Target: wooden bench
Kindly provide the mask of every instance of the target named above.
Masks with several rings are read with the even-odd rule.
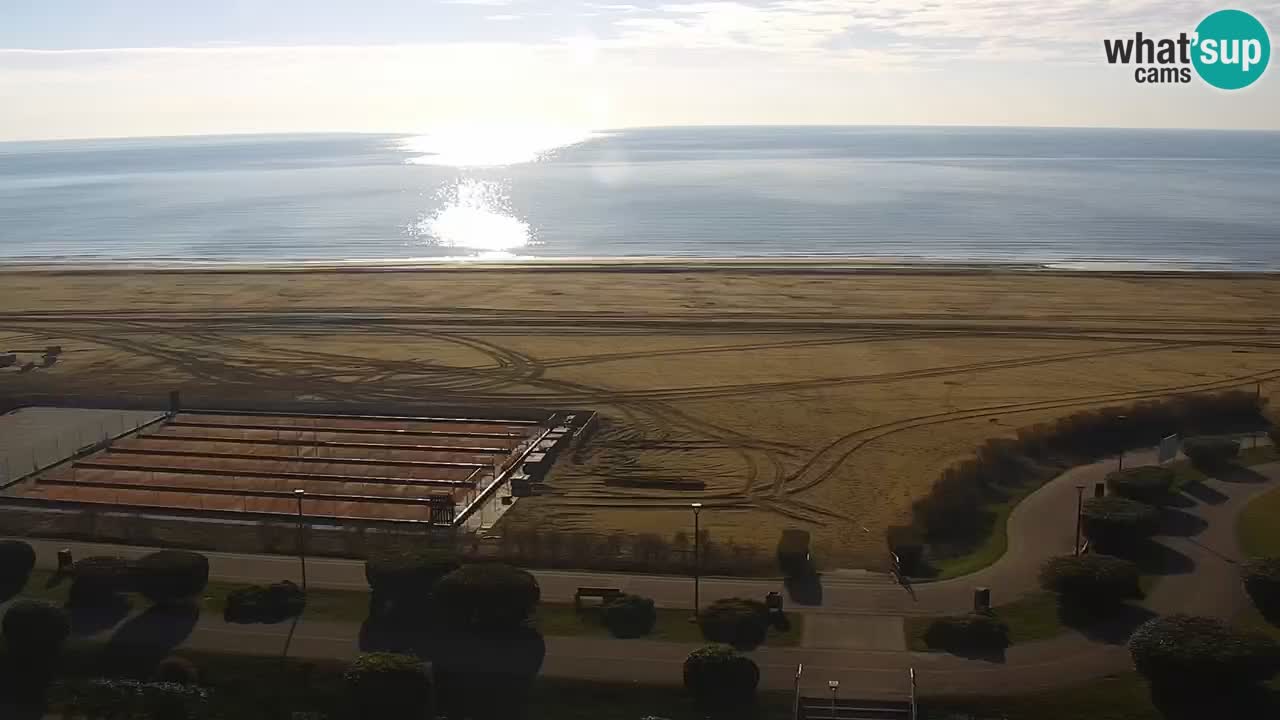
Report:
[[[581,601],[584,597],[589,598],[599,598],[603,603],[607,603],[612,599],[623,594],[621,590],[616,588],[586,587],[579,587],[576,592],[574,601],[575,607],[575,611],[581,611],[582,608]]]

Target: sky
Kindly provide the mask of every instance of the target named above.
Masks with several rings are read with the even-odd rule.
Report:
[[[1172,127],[1280,129],[1280,66],[1245,91],[1221,92],[1202,84],[1139,85],[1129,68],[1106,64],[1103,38],[1178,35],[1224,5],[1197,0],[280,0],[0,0],[0,140],[283,132],[418,132],[473,126],[605,129],[646,126],[816,124]],[[1280,0],[1235,4],[1257,16],[1275,35],[1280,23]]]

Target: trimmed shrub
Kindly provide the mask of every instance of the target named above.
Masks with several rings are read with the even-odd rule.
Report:
[[[810,555],[810,532],[799,529],[785,529],[781,534],[777,548],[777,557],[779,566],[785,577],[792,578],[801,578],[811,576],[814,570]]]
[[[436,583],[433,598],[437,608],[446,618],[463,626],[474,629],[508,629],[520,626],[531,617],[540,599],[540,588],[535,578],[528,572],[507,565],[495,564],[467,565],[446,575]]]
[[[624,594],[610,599],[603,607],[602,614],[604,623],[614,637],[623,638],[635,638],[647,635],[653,630],[657,617],[654,600],[635,595]]]
[[[1111,554],[1123,554],[1131,550],[1140,542],[1151,535],[1158,529],[1160,517],[1157,508],[1119,496],[1085,499],[1082,509],[1082,525],[1084,533],[1096,550]]]
[[[0,591],[11,593],[24,587],[34,567],[36,558],[34,550],[28,543],[16,540],[0,540]]]
[[[1220,694],[1227,690],[1264,682],[1280,671],[1280,644],[1262,634],[1238,631],[1213,618],[1177,614],[1153,619],[1145,623],[1134,632],[1128,644],[1136,669],[1156,687],[1186,693]]]
[[[1086,554],[1078,556],[1061,556],[1052,558],[1045,563],[1040,574],[1040,585],[1045,589],[1059,594],[1064,601],[1077,606],[1092,608],[1105,608],[1117,605],[1128,599],[1141,596],[1138,568],[1132,561],[1101,554]]]
[[[199,553],[182,550],[162,550],[144,556],[136,561],[133,567],[135,588],[154,604],[169,604],[187,601],[203,592],[207,586],[209,574],[209,563],[207,558]]]
[[[1271,618],[1280,617],[1280,557],[1253,559],[1246,564],[1243,571],[1243,580],[1245,588],[1255,605],[1264,616]]]
[[[92,556],[77,561],[72,565],[71,572],[73,578],[68,597],[69,604],[78,607],[88,607],[107,606],[113,604],[117,595],[134,589],[132,565],[125,558],[110,556]]]
[[[927,628],[923,639],[929,647],[951,651],[962,652],[975,651],[980,652],[999,651],[1009,647],[1009,631],[1007,625],[993,615],[977,613],[971,613],[966,615],[941,617],[933,621]]]
[[[194,720],[209,717],[210,694],[207,690],[198,686],[164,682],[142,682],[130,679],[114,678],[100,678],[90,680],[72,689],[75,699],[75,704],[87,717],[118,718],[148,717],[157,720]]]
[[[887,536],[889,551],[899,557],[900,571],[905,575],[917,574],[923,564],[925,545],[925,539],[923,533],[915,527],[909,526],[890,526],[887,531]]]
[[[1105,480],[1110,493],[1132,500],[1153,505],[1163,505],[1170,499],[1172,487],[1175,480],[1175,474],[1170,468],[1158,466],[1138,466],[1110,473]]]
[[[416,657],[391,653],[370,653],[359,656],[345,672],[344,678],[355,715],[360,718],[387,718],[425,720],[433,716],[433,688],[426,666]]]
[[[442,578],[460,567],[456,555],[450,551],[430,549],[407,550],[395,549],[370,555],[365,564],[365,574],[373,595],[371,608],[373,615],[383,615],[402,610],[424,609],[436,584]]]
[[[1238,456],[1240,444],[1237,440],[1231,438],[1210,436],[1186,438],[1182,444],[1182,451],[1196,468],[1211,470],[1219,469]]]
[[[23,599],[15,601],[5,613],[2,623],[3,637],[9,651],[22,663],[44,664],[57,657],[70,632],[70,621],[65,611],[47,602]]]
[[[753,703],[759,680],[759,669],[752,660],[736,653],[732,647],[725,645],[711,645],[691,652],[683,666],[683,684],[700,705],[709,710],[734,709]]]
[[[737,598],[716,600],[699,614],[699,622],[704,638],[711,642],[729,645],[741,650],[750,650],[764,642],[769,624],[768,608],[761,602]]]
[[[174,655],[161,660],[156,669],[156,680],[163,683],[184,684],[197,684],[199,680],[199,674],[195,665],[185,658]]]
[[[305,607],[305,593],[294,583],[288,580],[266,586],[256,585],[240,587],[227,594],[224,611],[224,619],[229,622],[242,623],[275,623],[301,614]]]

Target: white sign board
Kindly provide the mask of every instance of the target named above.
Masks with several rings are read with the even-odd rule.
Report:
[[[1173,460],[1176,456],[1180,445],[1178,436],[1176,434],[1163,438],[1160,442],[1158,449],[1158,463],[1163,464]]]

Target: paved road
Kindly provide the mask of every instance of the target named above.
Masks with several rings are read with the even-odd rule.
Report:
[[[814,693],[825,692],[827,680],[839,679],[843,693],[872,697],[901,695],[907,689],[907,670],[915,666],[923,693],[949,693],[1017,691],[1068,685],[1131,668],[1124,645],[1106,643],[1072,632],[1050,640],[1011,647],[1001,663],[940,654],[813,647],[760,649],[752,653],[762,670],[762,686],[774,690],[792,688],[797,666],[804,663],[803,688]],[[1016,508],[1009,521],[1010,551],[994,566],[966,578],[915,586],[915,597],[880,576],[824,579],[822,607],[805,611],[833,619],[843,613],[894,617],[921,612],[957,612],[968,608],[975,584],[993,587],[999,604],[1034,590],[1037,570],[1047,556],[1070,551],[1074,538],[1075,484],[1090,484],[1115,466],[1109,461],[1071,470],[1031,495]],[[1158,537],[1175,571],[1159,583],[1145,605],[1157,613],[1190,612],[1229,618],[1246,603],[1238,578],[1239,552],[1233,522],[1248,501],[1280,481],[1280,463],[1253,468],[1254,473],[1230,479],[1211,479],[1188,498],[1188,507],[1171,510],[1173,534]],[[622,642],[606,638],[550,637],[543,672],[555,676],[678,684],[681,662],[694,645],[638,640]],[[358,652],[358,625],[304,620],[295,626],[236,626],[208,617],[200,621],[185,643],[190,647],[267,654],[281,654],[288,636],[290,656],[348,658]],[[538,571],[546,600],[570,600],[575,587],[585,584],[617,586],[655,597],[661,606],[680,607],[688,605],[689,578]],[[297,576],[297,558],[210,553],[212,574],[221,580],[272,581]],[[360,562],[323,559],[308,561],[308,580],[315,586],[353,589],[366,587]],[[709,599],[729,595],[758,596],[781,585],[776,580],[705,579],[702,597]],[[109,553],[137,554],[146,550],[74,543],[35,541],[40,565],[52,566],[57,547],[70,547],[80,555]],[[1130,453],[1125,463],[1148,462],[1149,453]]]

